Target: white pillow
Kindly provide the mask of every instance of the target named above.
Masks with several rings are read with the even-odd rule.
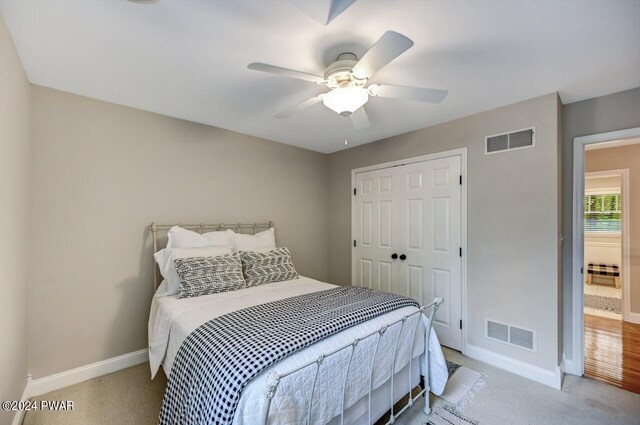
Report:
[[[187,248],[164,248],[153,255],[157,263],[165,284],[160,286],[156,292],[159,295],[172,295],[177,294],[180,284],[180,279],[175,268],[174,260],[178,258],[205,257],[212,257],[233,254],[232,246],[211,246],[207,247]]]
[[[230,230],[210,232],[202,234],[176,226],[173,226],[168,232],[168,242],[166,248],[170,249],[177,248],[191,248],[211,246],[228,246],[232,245],[232,236],[234,232]]]
[[[274,249],[276,248],[274,227],[267,230],[253,235],[234,233],[232,238],[234,251],[254,251],[266,249]]]
[[[203,237],[210,241],[213,245],[218,246],[231,246],[233,242],[233,238],[234,232],[230,230],[219,231],[215,231],[202,234]]]
[[[163,279],[162,281],[156,290],[156,294],[159,296],[173,295],[174,294],[169,294],[168,285],[167,281]]]

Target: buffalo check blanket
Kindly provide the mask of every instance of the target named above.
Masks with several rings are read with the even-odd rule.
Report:
[[[357,287],[341,287],[293,297],[250,307],[218,317],[205,323],[193,331],[185,340],[178,351],[169,379],[160,414],[160,425],[188,425],[231,424],[242,391],[249,381],[263,370],[279,360],[307,346],[350,327],[400,308],[420,305],[413,299],[370,289]]]

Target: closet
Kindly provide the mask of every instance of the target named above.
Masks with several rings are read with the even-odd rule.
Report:
[[[445,302],[438,311],[433,324],[442,344],[458,350],[462,349],[462,189],[461,154],[434,159],[402,163],[380,168],[370,167],[362,171],[354,170],[353,235],[353,246],[352,259],[354,284],[413,297],[423,305],[431,302],[435,296],[444,298]]]

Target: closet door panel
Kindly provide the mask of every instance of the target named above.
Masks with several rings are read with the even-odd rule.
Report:
[[[355,285],[388,291],[392,291],[395,280],[395,268],[391,256],[395,247],[398,233],[397,225],[397,195],[395,174],[393,169],[385,169],[356,174],[356,185],[354,227],[355,246],[353,252],[355,259]]]
[[[426,208],[431,212],[425,216],[428,231],[425,240],[425,249],[429,280],[425,286],[426,291],[425,298],[430,300],[436,297],[442,297],[445,301],[438,311],[434,323],[434,327],[443,345],[460,350],[462,346],[462,335],[460,324],[462,314],[461,291],[461,259],[460,255],[461,241],[461,196],[462,192],[459,180],[461,169],[460,157],[456,156],[429,162],[429,178],[427,182],[429,194],[426,200]]]
[[[400,271],[406,284],[404,295],[412,296],[423,304],[429,304],[436,296],[444,298],[445,302],[440,308],[434,322],[434,327],[443,344],[456,349],[461,349],[461,332],[459,324],[461,316],[461,283],[460,278],[461,260],[459,254],[461,238],[461,189],[459,184],[460,166],[460,156],[452,157],[410,164],[398,168],[403,182],[400,193],[402,209],[401,220],[404,243],[400,250],[408,257],[401,263],[405,270]]]

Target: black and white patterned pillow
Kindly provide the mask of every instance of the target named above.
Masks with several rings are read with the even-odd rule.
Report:
[[[299,277],[293,265],[289,250],[285,247],[281,247],[265,252],[243,251],[241,253],[242,265],[245,279],[249,287],[275,282],[297,279]]]
[[[239,253],[212,257],[195,257],[174,259],[174,264],[178,275],[180,279],[180,284],[177,297],[182,298],[193,297],[242,289],[246,287],[246,283],[243,276],[242,269],[242,262]]]

